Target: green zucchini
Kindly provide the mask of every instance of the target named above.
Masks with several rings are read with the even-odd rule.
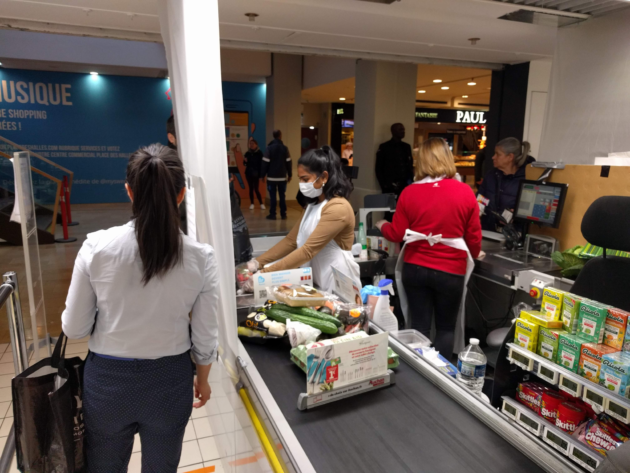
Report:
[[[334,334],[338,333],[338,329],[336,325],[330,322],[315,318],[301,315],[274,308],[267,310],[266,314],[272,319],[285,324],[287,319],[300,322],[316,328],[324,333],[330,334]]]
[[[342,327],[342,323],[335,317],[326,313],[322,312],[306,307],[292,307],[287,305],[283,305],[280,309],[284,311],[289,312],[294,314],[313,318],[328,322],[333,324],[338,327]],[[279,304],[278,303],[274,309],[276,309]]]

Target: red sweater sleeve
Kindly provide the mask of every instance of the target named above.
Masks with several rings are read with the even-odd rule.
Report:
[[[468,220],[465,227],[464,239],[469,250],[474,260],[478,257],[481,250],[482,238],[480,217],[479,214],[479,208],[475,199],[472,199],[472,203],[470,206]]]
[[[397,202],[396,210],[393,215],[393,219],[392,223],[386,223],[381,228],[381,232],[386,239],[395,243],[399,243],[403,241],[406,230],[410,228],[409,219],[406,209],[406,198],[410,193],[403,191]]]

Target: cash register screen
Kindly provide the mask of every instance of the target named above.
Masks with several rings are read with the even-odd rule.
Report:
[[[525,180],[520,183],[515,212],[515,218],[522,221],[526,221],[535,222],[539,224],[556,228],[559,226],[562,211],[568,187],[568,184],[544,183],[533,181]]]

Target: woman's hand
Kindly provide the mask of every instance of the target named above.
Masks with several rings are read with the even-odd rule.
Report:
[[[387,223],[390,223],[386,220],[380,220],[374,225],[379,229],[377,230],[381,231],[382,226]]]
[[[211,397],[211,388],[208,381],[202,381],[197,377],[195,377],[194,382],[194,396],[197,401],[193,405],[194,408],[200,408],[204,406]]]

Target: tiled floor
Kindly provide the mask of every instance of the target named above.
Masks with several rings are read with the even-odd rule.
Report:
[[[212,397],[204,408],[194,410],[186,430],[178,472],[203,473],[266,473],[272,471],[262,449],[248,414],[226,371],[219,361],[212,366],[210,377]],[[10,383],[14,373],[12,351],[8,344],[0,344],[0,449],[4,448],[9,431],[13,423],[13,413],[11,403]],[[129,467],[129,473],[141,473],[141,443],[137,435]],[[72,340],[68,346],[65,354],[84,357],[88,349],[86,340]],[[11,473],[18,472],[14,458]]]

